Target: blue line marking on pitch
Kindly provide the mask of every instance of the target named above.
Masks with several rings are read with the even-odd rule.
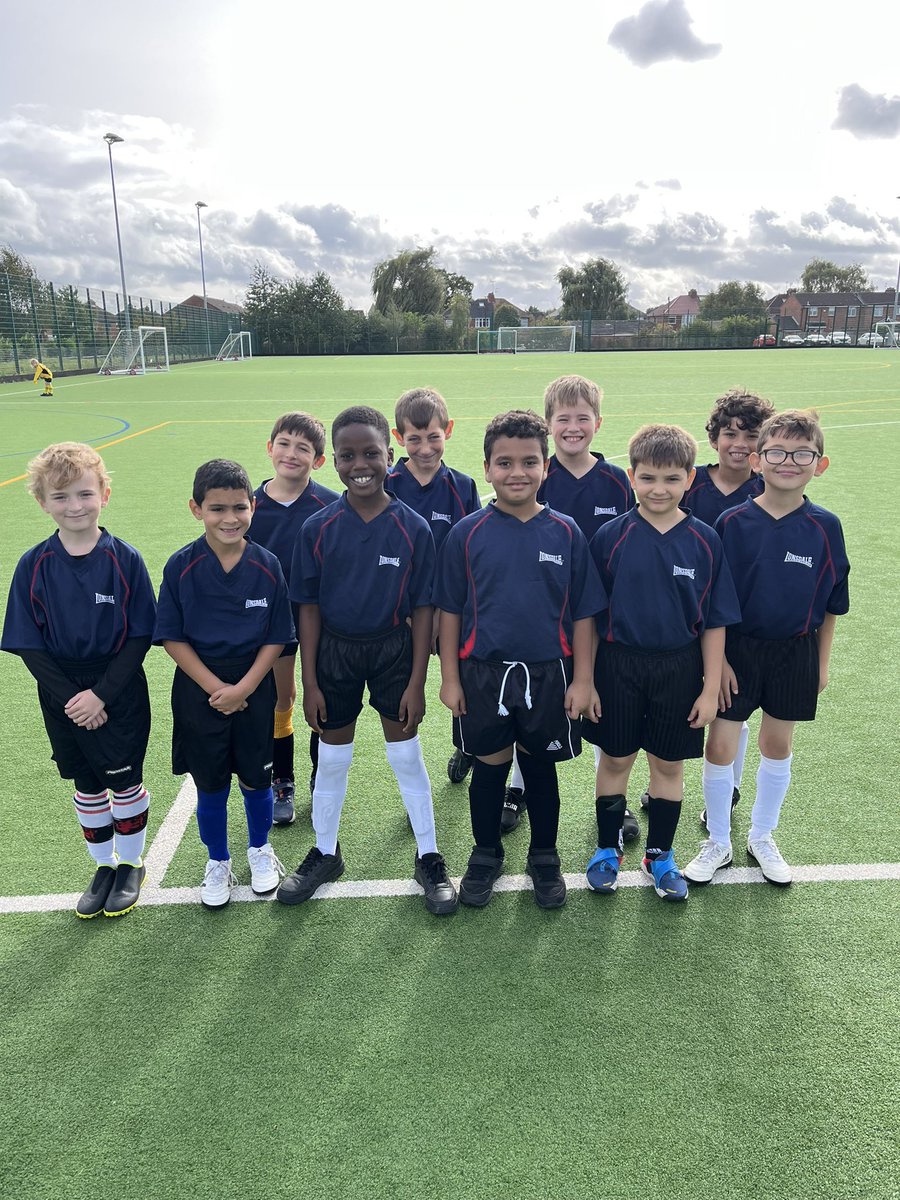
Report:
[[[90,414],[119,423],[119,428],[99,436],[89,439],[82,439],[74,438],[65,440],[81,441],[85,444],[92,445],[97,442],[104,441],[118,433],[122,433],[131,428],[130,423],[122,418],[101,414]],[[42,445],[30,450],[24,450],[0,454],[0,459],[40,453],[46,447]],[[70,413],[72,410],[43,410],[45,411]]]

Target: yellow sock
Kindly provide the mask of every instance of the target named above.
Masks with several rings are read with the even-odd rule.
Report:
[[[294,731],[292,719],[293,709],[293,705],[287,710],[275,710],[274,739],[280,739],[292,735]]]

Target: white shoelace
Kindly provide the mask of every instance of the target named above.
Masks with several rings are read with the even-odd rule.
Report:
[[[767,835],[762,838],[753,840],[751,844],[753,853],[756,858],[769,864],[782,865],[787,865],[771,835]]]
[[[719,860],[725,856],[726,852],[730,852],[730,848],[726,845],[708,838],[702,845],[699,853],[696,858],[704,864]]]
[[[271,844],[267,844],[262,847],[253,849],[253,859],[251,865],[251,869],[274,871],[282,878],[285,873],[285,868],[277,857]]]
[[[520,667],[524,670],[526,679],[525,688],[525,699],[526,707],[530,710],[532,706],[530,687],[530,673],[527,664],[523,662],[503,660],[507,669],[502,679],[498,697],[498,716],[509,716],[508,710],[503,702],[503,698],[508,677],[513,669]]]
[[[203,885],[211,890],[236,883],[237,881],[231,869],[231,863],[227,860],[217,860],[207,864],[204,876]]]

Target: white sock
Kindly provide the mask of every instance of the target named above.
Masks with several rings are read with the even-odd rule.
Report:
[[[781,808],[790,784],[792,755],[782,760],[774,760],[761,755],[756,782],[756,799],[751,812],[751,827],[749,836],[751,840],[765,836],[773,832],[777,827]]]
[[[145,844],[150,796],[142,782],[122,792],[112,791],[111,804],[115,835],[115,851],[118,860],[136,866],[141,866]]]
[[[733,788],[740,788],[746,754],[749,738],[749,726],[747,722],[744,722],[741,727],[738,745],[733,765]]]
[[[703,758],[702,787],[709,835],[712,840],[721,844],[731,845],[731,807],[733,771],[734,764],[716,765]]]
[[[73,799],[76,814],[86,839],[87,850],[97,866],[109,866],[116,868],[118,861],[115,854],[112,812],[106,788],[99,793],[90,793],[76,789]]]
[[[312,802],[312,822],[316,837],[316,845],[322,854],[334,854],[336,850],[341,813],[347,789],[349,771],[353,753],[353,742],[346,745],[330,745],[320,741],[318,764]]]
[[[524,780],[518,762],[516,749],[514,745],[513,749],[512,770],[509,780],[508,787],[524,791]]]
[[[425,766],[419,739],[417,735],[407,741],[386,742],[386,756],[397,780],[403,802],[408,813],[415,837],[419,856],[437,851],[435,826],[430,782]]]
[[[601,750],[599,746],[593,745],[594,756],[595,766],[595,771],[599,769],[601,758]]]

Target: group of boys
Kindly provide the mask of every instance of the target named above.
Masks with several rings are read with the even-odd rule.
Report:
[[[587,865],[587,884],[601,895],[616,891],[625,842],[640,831],[625,802],[631,770],[640,749],[648,759],[647,838],[641,867],[662,899],[678,902],[732,861],[731,812],[738,798],[749,716],[761,707],[760,762],[747,849],[771,883],[788,884],[792,875],[772,836],[789,785],[794,724],[813,719],[827,676],[836,616],[848,610],[848,567],[839,520],[804,497],[804,487],[829,465],[815,412],[776,413],[761,397],[735,389],[718,399],[706,429],[719,462],[696,469],[697,443],[677,425],[645,425],[629,441],[627,472],[590,448],[602,421],[600,388],[581,376],[565,376],[547,387],[544,418],[529,410],[505,412],[488,423],[483,467],[494,498],[482,509],[475,482],[442,461],[453,426],[443,398],[431,388],[414,389],[397,402],[393,435],[408,455],[394,465],[388,420],[368,405],[347,408],[331,424],[334,464],[344,490],[340,496],[310,478],[325,461],[325,429],[308,413],[290,413],[277,420],[267,447],[274,475],[254,491],[242,466],[219,458],[198,468],[189,507],[205,532],[168,559],[157,602],[140,554],[99,526],[110,479],[97,452],[75,442],[52,446],[28,465],[29,489],[59,529],[22,558],[13,577],[2,642],[33,674],[59,775],[74,780],[76,812],[97,871],[75,909],[82,918],[127,913],[139,898],[149,798],[141,777],[151,718],[142,662],[152,642],[173,658],[173,770],[195,779],[199,836],[209,852],[199,899],[210,910],[226,906],[236,882],[227,835],[227,800],[236,775],[246,811],[251,888],[287,904],[302,903],[346,870],[338,837],[357,724],[367,689],[417,845],[413,871],[430,913],[487,905],[504,864],[503,836],[528,814],[531,838],[525,865],[540,907],[559,908],[567,898],[556,841],[560,811],[557,764],[580,754],[582,736],[595,751],[597,848]],[[467,777],[474,846],[457,894],[437,845],[431,788],[419,739],[430,653],[440,653],[441,699],[454,718],[450,780]],[[293,714],[298,643],[304,716],[310,729],[313,847],[288,875],[269,841],[272,823],[291,824],[295,814]],[[703,757],[703,817],[709,836],[682,873],[671,850],[682,804],[684,759]]]

